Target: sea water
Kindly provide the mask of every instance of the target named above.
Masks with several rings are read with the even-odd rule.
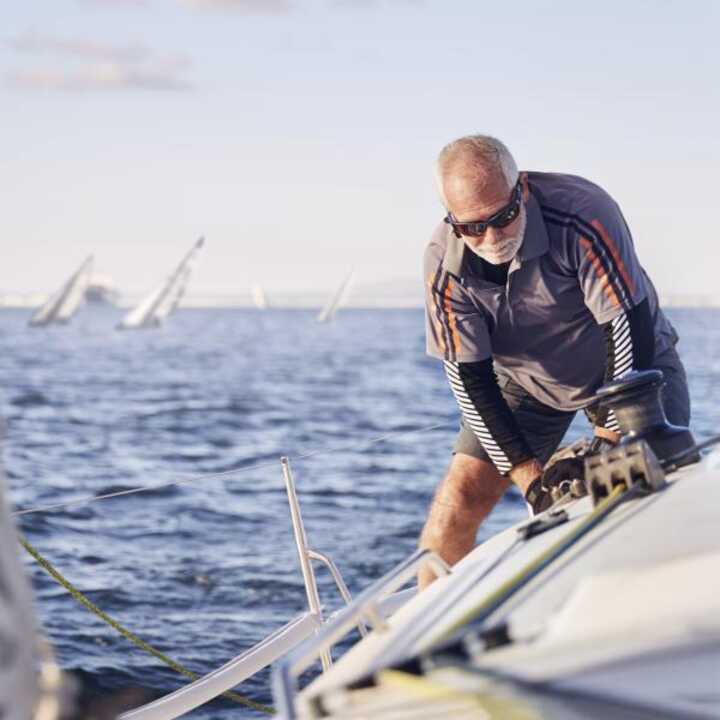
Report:
[[[286,454],[291,459],[310,545],[335,559],[351,591],[356,593],[414,550],[434,488],[448,465],[458,412],[439,362],[425,356],[423,315],[421,310],[342,310],[331,324],[316,324],[314,312],[298,310],[182,309],[161,329],[116,332],[119,310],[86,307],[69,326],[29,329],[29,311],[0,311],[0,413],[4,421],[3,453],[10,499],[16,509],[38,507],[137,488],[161,486],[156,490],[17,517],[20,531],[96,605],[151,644],[200,675],[218,667],[306,609],[279,457]],[[25,561],[35,589],[37,614],[63,668],[79,677],[86,696],[112,697],[128,689],[143,689],[147,700],[180,687],[186,680],[130,643],[80,605],[27,556]],[[720,310],[681,309],[668,311],[682,338],[678,348],[688,371],[693,408],[692,430],[700,441],[720,428]],[[524,517],[526,508],[517,493],[509,493],[481,529],[481,539]],[[260,716],[226,701],[216,701],[190,714],[199,719]],[[268,670],[237,688],[254,700],[271,704]],[[328,572],[317,570],[322,600],[330,611],[341,604]],[[590,429],[579,416],[568,434],[572,440]]]

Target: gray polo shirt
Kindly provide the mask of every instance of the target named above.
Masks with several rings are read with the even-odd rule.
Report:
[[[582,178],[563,174],[528,172],[522,174],[527,221],[522,247],[511,263],[505,287],[486,281],[469,260],[470,251],[445,223],[437,227],[425,252],[426,318],[427,353],[437,358],[461,363],[478,362],[489,358],[539,401],[560,410],[575,410],[584,406],[604,379],[607,346],[602,326],[647,298],[654,321],[656,358],[678,339],[676,333],[659,307],[655,289],[638,261],[629,229],[617,204],[602,188]]]

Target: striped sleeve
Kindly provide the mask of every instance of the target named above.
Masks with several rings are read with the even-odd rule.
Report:
[[[651,368],[654,358],[654,328],[647,298],[628,311],[623,311],[610,322],[603,326],[607,345],[607,356],[605,382],[609,382],[623,377],[633,370],[639,370]],[[594,423],[616,432],[621,432],[613,411],[601,410]]]
[[[494,373],[491,358],[482,362],[463,364],[451,361],[444,361],[445,371],[453,393],[466,423],[470,427],[490,459],[501,474],[507,474],[513,466],[532,458],[533,454],[524,438],[511,410],[503,396]]]

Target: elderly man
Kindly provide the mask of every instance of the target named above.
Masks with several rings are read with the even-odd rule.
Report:
[[[583,407],[594,425],[595,442],[616,443],[620,436],[613,414],[587,405],[599,386],[634,369],[659,368],[666,377],[663,400],[669,422],[688,426],[690,411],[685,373],[674,347],[678,336],[659,307],[655,289],[638,261],[630,232],[617,204],[602,188],[580,177],[556,173],[518,172],[515,161],[505,145],[495,138],[480,135],[460,138],[445,147],[438,158],[437,179],[447,215],[433,235],[425,253],[427,353],[444,361],[444,368],[463,417],[449,471],[438,489],[419,543],[454,564],[472,549],[479,525],[510,486],[515,484],[535,514],[549,508],[552,485],[581,471],[577,460],[562,461],[544,472],[544,465],[559,445],[577,410]],[[429,569],[418,577],[422,588],[435,578]]]

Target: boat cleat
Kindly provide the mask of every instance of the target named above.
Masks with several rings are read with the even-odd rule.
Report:
[[[608,451],[589,456],[585,460],[585,481],[593,500],[593,505],[597,505],[600,501],[609,496],[616,487],[620,486],[645,494],[661,489],[666,484],[665,475],[658,459],[648,444],[643,439],[618,446]]]

